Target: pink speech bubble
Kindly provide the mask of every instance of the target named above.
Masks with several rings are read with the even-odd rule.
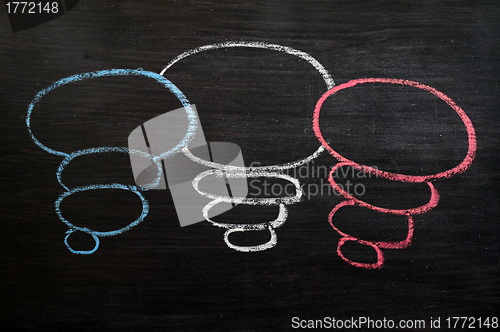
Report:
[[[382,268],[384,261],[384,255],[380,249],[402,249],[409,246],[413,237],[414,224],[412,215],[425,213],[435,207],[439,200],[439,194],[432,182],[440,179],[449,178],[456,174],[463,173],[472,163],[476,155],[477,145],[475,131],[471,121],[463,110],[449,97],[432,87],[414,81],[384,78],[366,78],[353,80],[335,87],[327,91],[318,101],[315,108],[313,118],[313,129],[319,142],[340,162],[332,168],[329,177],[329,181],[332,187],[347,199],[336,205],[329,215],[329,221],[331,225],[342,237],[338,242],[337,252],[340,257],[351,265],[368,269]],[[321,108],[326,99],[336,92],[364,83],[385,83],[409,86],[421,89],[433,94],[448,104],[460,117],[466,128],[468,136],[468,152],[460,164],[448,170],[431,175],[418,176],[382,171],[376,168],[358,164],[342,156],[326,142],[320,130],[319,119]],[[356,169],[393,181],[418,183],[426,181],[431,191],[431,197],[428,203],[416,208],[399,210],[375,206],[354,197],[345,191],[334,181],[333,176],[335,170],[343,166],[350,166]],[[342,206],[352,206],[356,205],[370,209],[381,213],[399,215],[406,215],[408,220],[408,232],[405,240],[397,242],[378,242],[366,241],[347,234],[338,229],[333,223],[333,216]],[[354,262],[343,255],[341,248],[348,240],[373,247],[377,254],[377,263],[366,263]]]

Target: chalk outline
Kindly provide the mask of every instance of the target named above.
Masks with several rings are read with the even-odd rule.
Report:
[[[279,215],[274,221],[270,222],[255,224],[241,224],[221,223],[212,221],[208,216],[208,211],[214,206],[222,202],[234,202],[238,201],[230,197],[213,195],[213,197],[205,196],[215,200],[205,206],[203,212],[205,219],[215,226],[228,229],[224,235],[224,241],[229,247],[238,251],[247,252],[261,251],[274,247],[277,242],[276,233],[271,230],[273,225],[277,225],[276,227],[283,225],[287,217],[286,206],[277,199],[262,199],[257,202],[250,199],[245,199],[241,200],[241,204],[245,204],[264,205],[280,205],[280,210]],[[177,62],[192,55],[205,51],[225,48],[240,47],[266,49],[282,52],[293,55],[305,60],[315,68],[321,75],[328,89],[334,88],[335,84],[333,79],[326,69],[312,56],[302,51],[285,46],[263,42],[229,41],[221,43],[204,45],[187,51],[182,53],[169,62],[159,74],[162,75]],[[202,159],[193,155],[187,147],[183,149],[183,153],[193,161],[208,167],[223,171],[236,177],[261,177],[277,177],[275,171],[284,170],[300,166],[314,159],[325,150],[321,145],[313,154],[303,159],[294,162],[277,165],[253,167],[238,167],[216,163]],[[268,228],[271,234],[271,240],[263,244],[255,246],[239,246],[232,244],[229,240],[229,234],[238,231],[242,232],[252,230],[258,230],[254,228],[256,227],[260,230]],[[290,179],[297,180],[288,176],[284,178],[281,173],[279,177],[292,182],[296,187],[296,195],[302,196],[302,187]],[[205,175],[193,180],[193,185],[200,194],[206,195],[197,189],[197,186],[202,177],[217,173],[206,172],[200,173]],[[288,200],[289,204],[295,203],[295,200]]]
[[[463,173],[472,163],[476,155],[477,145],[475,131],[471,121],[463,110],[448,96],[434,88],[415,81],[386,78],[366,78],[352,80],[329,90],[318,100],[313,115],[313,130],[320,143],[340,162],[332,168],[329,177],[329,181],[334,190],[342,194],[347,200],[336,205],[330,213],[328,218],[331,225],[342,237],[338,242],[337,252],[340,257],[351,265],[368,269],[382,268],[384,261],[384,256],[380,248],[395,249],[402,249],[407,247],[411,244],[414,228],[413,214],[422,214],[437,206],[439,199],[439,194],[431,182],[444,178],[449,178],[456,174]],[[419,176],[414,176],[382,171],[378,169],[356,163],[344,157],[337,152],[327,143],[322,135],[319,125],[319,118],[322,106],[325,100],[336,92],[356,85],[367,83],[385,83],[402,85],[414,87],[431,93],[447,103],[460,117],[466,128],[468,136],[468,150],[464,159],[456,166],[450,169],[433,175]],[[428,203],[416,208],[404,210],[389,209],[375,206],[358,199],[347,193],[337,185],[333,178],[334,170],[346,165],[393,181],[418,183],[426,182],[431,190],[431,197]],[[356,205],[383,213],[401,215],[406,215],[408,220],[408,232],[405,240],[397,242],[376,242],[361,240],[339,230],[333,223],[333,215],[342,207],[348,205]],[[346,241],[351,241],[370,246],[375,249],[377,256],[377,262],[373,264],[354,262],[343,255],[341,248]]]
[[[219,49],[240,47],[266,49],[282,52],[293,55],[305,60],[315,68],[321,75],[328,89],[332,89],[335,85],[334,80],[325,68],[313,57],[307,53],[302,51],[285,46],[263,42],[252,41],[248,42],[244,41],[230,41],[220,43],[204,45],[184,52],[177,56],[166,65],[159,75],[164,75],[166,71],[179,61],[192,55],[206,51]],[[303,159],[291,163],[287,163],[280,165],[253,167],[245,167],[244,169],[249,171],[258,170],[267,170],[271,171],[284,170],[300,166],[314,159],[325,149],[321,146],[311,155]],[[211,167],[221,169],[226,169],[227,165],[224,165],[207,161],[196,157],[189,153],[187,156],[194,161],[199,162],[204,161],[203,165],[208,166],[209,162]]]
[[[435,175],[417,176],[407,175],[382,171],[368,166],[364,166],[365,171],[374,175],[391,180],[403,182],[422,182],[430,180],[437,180],[443,178],[449,178],[458,173],[463,173],[471,164],[475,157],[477,148],[475,131],[471,121],[463,110],[448,96],[434,88],[415,81],[386,78],[365,78],[353,80],[335,87],[326,92],[318,101],[315,108],[313,116],[313,129],[317,138],[326,149],[340,162],[348,162],[357,165],[355,162],[344,157],[337,152],[326,142],[321,133],[319,126],[319,117],[322,105],[328,97],[341,90],[361,84],[368,83],[387,83],[415,87],[433,94],[448,104],[459,116],[463,122],[466,128],[468,136],[468,151],[466,156],[460,164],[449,170],[434,174]]]
[[[229,247],[235,250],[245,252],[253,252],[266,250],[274,247],[277,243],[277,236],[274,229],[280,227],[285,223],[288,216],[287,204],[292,204],[299,201],[303,195],[303,191],[298,180],[285,174],[265,172],[259,172],[247,173],[245,177],[267,177],[280,178],[291,182],[295,186],[296,192],[294,196],[290,196],[273,198],[259,198],[237,197],[218,195],[203,192],[199,188],[199,183],[203,178],[213,174],[219,177],[237,178],[243,177],[242,173],[236,172],[228,172],[224,170],[216,169],[201,172],[193,181],[193,187],[199,194],[213,200],[204,207],[202,211],[204,218],[215,226],[228,229],[224,234],[224,240]],[[236,224],[216,222],[210,219],[209,214],[210,209],[223,202],[227,203],[249,205],[279,205],[279,210],[278,217],[274,220],[269,222],[249,224]],[[270,231],[271,237],[269,241],[260,245],[250,246],[240,246],[233,244],[229,241],[229,235],[235,232],[258,231],[266,229]]]
[[[336,183],[334,179],[334,174],[337,169],[344,166],[349,166],[361,171],[365,171],[364,165],[359,165],[352,162],[341,162],[333,166],[331,171],[330,171],[328,180],[333,188],[334,189],[348,200],[353,202],[360,206],[382,213],[386,213],[398,215],[407,215],[422,214],[427,212],[434,208],[438,203],[440,197],[438,192],[432,183],[433,182],[428,181],[424,182],[429,186],[431,192],[431,196],[428,202],[421,206],[409,209],[390,209],[376,206],[365,202],[351,195],[347,192],[343,190],[341,186]]]
[[[87,254],[95,252],[99,246],[99,236],[110,236],[119,234],[133,227],[142,221],[149,211],[148,203],[138,190],[148,190],[135,186],[127,186],[116,183],[78,187],[71,190],[62,183],[61,176],[62,172],[72,159],[79,156],[95,153],[117,152],[140,153],[154,161],[159,166],[159,161],[181,150],[192,160],[218,169],[202,173],[192,182],[199,194],[211,196],[198,190],[197,184],[205,176],[212,174],[219,176],[224,171],[232,171],[231,177],[246,176],[249,171],[251,176],[274,176],[283,174],[267,172],[297,167],[315,158],[326,148],[340,163],[334,166],[329,176],[330,183],[334,189],[342,194],[347,200],[340,203],[329,214],[329,222],[336,231],[343,236],[339,242],[337,250],[340,257],[352,265],[367,268],[380,268],[384,262],[384,257],[380,248],[402,249],[411,244],[414,224],[411,215],[427,212],[438,204],[439,195],[431,182],[463,172],[469,167],[475,157],[477,146],[474,127],[464,111],[450,98],[433,88],[417,82],[405,80],[380,78],[356,79],[329,90],[319,100],[314,111],[313,128],[321,144],[317,151],[307,158],[289,164],[255,167],[237,167],[210,162],[193,156],[187,148],[187,144],[193,138],[197,120],[196,115],[189,113],[189,103],[180,90],[161,75],[176,62],[190,55],[211,49],[230,47],[250,47],[272,49],[295,55],[307,60],[303,54],[317,62],[316,69],[324,69],[320,64],[306,53],[278,45],[259,42],[226,42],[226,43],[207,45],[183,53],[170,62],[162,71],[159,78],[157,74],[143,70],[115,69],[79,74],[62,79],[40,91],[29,105],[26,120],[28,131],[35,144],[49,153],[66,157],[61,163],[56,174],[58,181],[66,191],[56,201],[55,205],[58,216],[69,227],[64,242],[71,252],[79,254]],[[453,168],[433,175],[421,176],[414,176],[382,171],[368,166],[362,166],[340,155],[327,144],[319,130],[319,114],[323,101],[337,91],[363,83],[387,83],[411,86],[430,92],[444,101],[455,110],[466,126],[469,144],[467,155],[461,163]],[[40,142],[33,134],[30,125],[33,108],[45,94],[64,84],[89,78],[112,76],[125,76],[134,75],[152,78],[161,83],[163,79],[168,82],[165,86],[176,95],[186,109],[189,120],[189,127],[185,137],[177,146],[159,156],[154,156],[125,148],[104,147],[81,150],[69,154],[49,148]],[[279,198],[257,200],[219,196],[205,207],[203,211],[205,218],[214,224],[228,229],[224,236],[225,243],[237,251],[259,251],[275,246],[277,239],[274,228],[285,223],[287,214],[286,206]],[[77,227],[62,217],[59,207],[63,199],[77,192],[96,189],[118,189],[129,190],[137,194],[143,203],[143,210],[140,217],[130,224],[116,231],[99,232],[83,227]],[[332,172],[345,164],[390,180],[404,182],[426,182],[431,190],[431,197],[428,203],[417,208],[402,210],[389,209],[377,207],[355,198],[339,188],[333,179]],[[341,231],[334,226],[332,220],[334,213],[340,208],[347,205],[358,205],[380,212],[407,216],[409,230],[406,240],[397,242],[373,242],[357,239]],[[278,203],[280,207],[280,215],[275,221],[261,224],[224,224],[211,221],[208,217],[209,209],[227,199],[232,202],[240,199],[248,204],[268,205]],[[271,234],[271,240],[266,244],[250,247],[241,247],[230,244],[228,237],[230,233],[238,231],[259,230],[266,226]],[[377,253],[377,263],[371,264],[354,262],[342,255],[341,248],[346,241],[353,241],[373,247]],[[81,231],[90,234],[95,242],[95,248],[89,251],[75,251],[69,246],[67,239],[74,231]],[[286,202],[291,203],[293,199],[303,194],[299,184],[295,197]],[[159,167],[159,176],[149,185],[156,186],[159,180],[161,170]],[[326,75],[321,71],[323,78],[330,77],[325,69]],[[173,89],[177,91],[184,99],[180,98]]]
[[[156,73],[140,69],[112,69],[76,74],[59,80],[38,92],[28,107],[28,112],[26,118],[26,124],[31,138],[39,147],[49,153],[56,155],[65,157],[58,168],[56,175],[57,179],[60,184],[67,192],[61,194],[55,202],[55,210],[60,220],[70,228],[67,232],[64,242],[67,247],[72,253],[79,254],[92,254],[98,249],[100,242],[98,237],[110,236],[114,236],[124,232],[139,224],[147,216],[149,209],[149,204],[140,191],[145,191],[158,185],[161,177],[161,171],[160,160],[167,158],[181,151],[193,139],[196,132],[198,120],[196,114],[192,109],[188,100],[182,92],[174,84],[164,77]],[[43,96],[55,89],[66,84],[91,78],[108,77],[113,76],[140,76],[150,78],[161,84],[177,97],[185,109],[188,120],[188,128],[184,137],[175,147],[165,152],[158,156],[153,156],[138,150],[130,149],[123,147],[102,147],[85,149],[76,151],[70,154],[50,148],[40,142],[34,135],[31,129],[31,118],[33,110],[36,104],[39,103]],[[133,191],[139,197],[143,206],[141,214],[136,220],[121,229],[105,232],[96,231],[89,228],[75,226],[64,218],[60,210],[60,205],[63,199],[75,193],[98,189],[117,189]],[[131,185],[126,185],[115,183],[83,186],[74,188],[71,191],[62,181],[62,172],[72,159],[81,156],[96,153],[108,153],[115,152],[139,154],[150,159],[157,165],[158,171],[157,176],[154,181],[143,188]],[[81,231],[92,236],[95,242],[95,246],[92,250],[84,251],[76,251],[69,244],[67,240],[69,236],[76,231]]]

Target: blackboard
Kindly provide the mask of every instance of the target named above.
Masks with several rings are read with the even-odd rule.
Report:
[[[14,16],[7,3],[0,9],[1,207],[1,325],[13,330],[42,331],[275,331],[311,328],[358,330],[441,330],[468,326],[485,329],[498,327],[499,277],[499,121],[500,7],[496,1],[143,1],[82,0],[49,2],[56,12]],[[236,143],[247,167],[280,165],[315,156],[310,162],[280,171],[284,177],[247,173],[248,197],[258,200],[282,197],[270,205],[240,204],[213,219],[218,223],[263,225],[261,231],[233,232],[228,236],[232,249],[224,240],[225,229],[203,220],[181,228],[171,189],[137,191],[128,150],[130,133],[144,122],[186,105],[195,105],[206,142]],[[367,206],[341,196],[329,183],[328,174],[339,161],[347,161],[331,178]],[[177,87],[189,101],[184,103],[167,86],[163,78]],[[107,153],[72,153],[98,147],[108,147]],[[300,202],[278,203],[302,191]],[[281,223],[268,226],[284,209],[287,213]],[[118,234],[84,232],[89,229],[104,232],[127,228]],[[340,88],[318,105],[320,98],[334,87]],[[316,115],[324,147],[312,123]],[[373,172],[360,172],[358,165],[372,166]],[[257,245],[269,242],[274,231],[275,243],[264,248]],[[287,178],[296,179],[299,190]]]

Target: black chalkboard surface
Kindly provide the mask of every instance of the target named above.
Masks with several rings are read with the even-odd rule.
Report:
[[[498,330],[499,277],[499,144],[500,5],[495,1],[143,1],[84,0],[19,2],[6,1],[0,10],[1,206],[1,324],[11,330],[42,331],[273,331],[309,329],[368,330],[454,330],[469,326],[481,330]],[[140,185],[155,180],[159,187],[148,190]],[[212,215],[224,203],[227,209]],[[222,192],[209,192],[218,185]]]

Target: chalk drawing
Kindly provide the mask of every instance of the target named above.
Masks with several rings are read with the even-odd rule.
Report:
[[[287,214],[286,205],[292,204],[299,201],[304,192],[297,179],[276,172],[304,165],[314,159],[325,150],[321,145],[313,154],[301,160],[280,165],[276,165],[256,167],[236,167],[212,162],[196,157],[186,148],[182,150],[190,159],[215,170],[204,172],[193,180],[193,185],[199,193],[214,200],[205,206],[203,212],[206,220],[215,226],[228,229],[224,235],[224,240],[229,247],[237,251],[248,252],[262,251],[274,247],[278,241],[274,229],[281,226],[286,222]],[[280,198],[236,198],[228,196],[211,195],[198,190],[198,183],[203,177],[213,174],[221,177],[224,173],[229,177],[259,177],[280,178],[291,182],[296,188],[295,196]],[[209,210],[216,205],[224,202],[252,205],[279,205],[279,211],[278,216],[274,221],[255,224],[243,224],[215,222],[208,217]],[[335,84],[333,79],[326,69],[313,57],[305,52],[281,45],[259,42],[230,41],[221,43],[205,45],[187,51],[179,55],[167,64],[160,74],[164,75],[168,69],[181,60],[195,54],[210,50],[239,47],[265,49],[282,52],[299,57],[313,66],[321,75],[328,89],[333,88]],[[238,246],[230,242],[229,235],[235,232],[259,231],[268,229],[272,238],[264,244],[252,246]]]
[[[432,182],[464,172],[474,160],[477,147],[474,127],[465,112],[450,98],[434,88],[414,81],[384,78],[369,78],[353,80],[335,87],[333,79],[325,68],[309,54],[289,47],[261,42],[249,42],[233,41],[207,45],[186,51],[173,59],[159,74],[141,69],[112,69],[78,74],[61,79],[37,93],[28,108],[26,123],[29,134],[36,145],[47,152],[64,158],[56,172],[56,178],[65,191],[55,200],[55,211],[60,220],[69,227],[63,242],[71,252],[77,254],[92,254],[98,249],[101,237],[114,236],[127,231],[141,223],[149,212],[149,203],[140,192],[158,187],[162,174],[161,160],[181,152],[191,160],[212,169],[199,173],[192,181],[193,188],[201,195],[212,200],[202,210],[204,218],[214,226],[225,228],[224,241],[232,249],[243,252],[252,252],[261,251],[274,247],[277,243],[277,236],[275,230],[284,224],[288,216],[287,206],[299,202],[304,194],[298,179],[280,172],[303,165],[315,159],[325,150],[339,161],[329,172],[329,184],[346,199],[335,206],[330,213],[328,219],[332,227],[341,237],[338,243],[337,252],[342,259],[354,266],[369,269],[381,268],[384,263],[384,255],[381,249],[403,249],[410,245],[413,237],[414,227],[413,215],[426,213],[438,204],[439,194]],[[195,54],[206,51],[231,47],[241,47],[267,49],[282,52],[299,57],[313,66],[321,75],[328,90],[317,102],[313,115],[313,130],[321,145],[314,153],[304,159],[279,165],[248,167],[221,164],[200,158],[192,154],[187,145],[193,140],[198,126],[198,118],[184,94],[172,83],[163,76],[168,69],[181,60]],[[377,168],[361,165],[342,156],[331,147],[322,136],[319,123],[319,118],[322,106],[325,100],[336,92],[348,88],[365,83],[384,83],[411,86],[433,94],[448,104],[459,116],[465,125],[468,136],[468,151],[462,162],[453,168],[433,175],[415,176],[382,171]],[[140,76],[153,79],[174,94],[184,107],[189,124],[185,135],[180,142],[172,148],[157,155],[124,147],[96,147],[67,153],[46,146],[36,138],[31,129],[31,120],[34,108],[46,94],[57,88],[72,82],[108,76]],[[142,209],[140,216],[123,228],[104,232],[84,227],[77,226],[64,218],[60,208],[62,201],[73,194],[91,190],[109,190],[107,189],[127,190],[137,195],[141,201]],[[78,157],[97,153],[120,153],[135,154],[153,161],[157,168],[156,178],[150,183],[139,186],[115,183],[87,185],[70,189],[62,182],[62,173],[72,160]],[[421,206],[409,209],[391,209],[375,206],[352,196],[334,181],[334,173],[343,165],[393,181],[417,183],[425,182],[429,187],[431,194],[429,201]],[[334,225],[333,217],[338,210],[345,206],[358,206],[386,214],[406,216],[409,228],[405,240],[394,242],[384,242],[366,241],[343,232]],[[266,177],[286,180],[293,184],[296,190],[295,195],[286,197],[264,198],[233,197],[204,192],[199,189],[199,182],[204,178],[211,175],[231,178]],[[208,213],[213,207],[221,203],[278,206],[278,216],[273,221],[250,224],[224,223],[211,220]],[[346,257],[342,251],[342,246],[347,242],[354,242],[371,247],[375,250],[378,260],[374,263],[366,263],[356,262]],[[269,230],[271,237],[267,243],[251,246],[239,246],[230,242],[229,235],[236,232],[262,231]],[[93,249],[84,251],[73,249],[68,242],[69,236],[77,231],[89,234],[96,244]]]
[[[277,243],[277,237],[274,229],[282,226],[286,221],[288,215],[286,206],[294,203],[300,201],[303,193],[298,180],[287,175],[273,172],[252,172],[246,174],[240,171],[245,168],[243,166],[238,170],[234,170],[229,171],[220,169],[213,169],[200,173],[193,181],[193,186],[201,195],[214,200],[203,207],[203,215],[207,221],[216,226],[228,229],[224,235],[224,239],[227,245],[234,250],[246,252],[262,251],[274,247]],[[236,197],[217,195],[200,191],[198,186],[201,179],[213,174],[219,177],[237,178],[244,177],[261,177],[280,178],[289,181],[295,186],[296,192],[294,196],[290,196],[275,198],[258,198]],[[216,222],[210,219],[209,214],[210,209],[223,202],[236,204],[257,205],[279,205],[279,211],[278,216],[274,221],[262,223],[246,224],[236,224]],[[240,246],[232,244],[229,240],[229,235],[234,232],[258,231],[268,229],[272,238],[266,243],[254,246]]]
[[[471,121],[463,110],[449,97],[432,87],[414,81],[384,78],[366,78],[353,80],[335,87],[326,92],[317,102],[313,116],[313,128],[316,136],[323,146],[340,162],[333,167],[329,175],[329,182],[336,191],[343,195],[346,200],[334,207],[328,218],[331,225],[342,237],[338,243],[337,252],[340,257],[351,265],[368,269],[382,268],[384,262],[384,255],[380,249],[402,249],[409,246],[413,237],[414,223],[412,215],[426,213],[437,205],[439,200],[439,195],[432,181],[448,178],[456,174],[464,172],[471,164],[475,158],[477,146],[475,131]],[[468,150],[464,159],[456,166],[450,169],[433,175],[415,176],[382,171],[376,168],[358,164],[344,157],[334,150],[325,140],[320,129],[319,118],[322,106],[325,100],[336,92],[348,88],[367,83],[384,83],[402,85],[418,88],[433,94],[445,102],[458,114],[465,126],[468,136]],[[349,166],[393,181],[417,183],[426,182],[432,192],[429,202],[419,207],[405,210],[389,209],[372,205],[356,198],[344,191],[334,180],[334,171],[343,166]],[[370,209],[381,213],[399,215],[406,215],[408,222],[408,232],[405,240],[397,242],[380,242],[366,241],[347,234],[338,229],[333,223],[333,216],[343,206],[358,206]],[[377,262],[372,264],[356,262],[344,256],[341,249],[347,241],[351,241],[374,248],[377,255]]]
[[[101,71],[82,73],[67,77],[57,81],[48,87],[38,92],[29,106],[26,118],[26,124],[32,140],[42,149],[52,154],[64,157],[56,173],[57,180],[66,191],[55,200],[55,210],[60,220],[69,227],[64,243],[71,252],[77,254],[92,254],[99,248],[99,237],[114,236],[127,231],[142,222],[149,212],[149,204],[140,191],[151,189],[158,185],[161,177],[161,168],[160,161],[181,151],[194,137],[198,121],[196,113],[191,108],[188,100],[180,90],[166,78],[159,74],[141,69],[110,69]],[[166,88],[177,97],[185,109],[189,124],[185,135],[181,141],[171,149],[156,156],[137,150],[132,150],[125,147],[101,147],[91,148],[70,153],[63,152],[49,147],[40,142],[33,133],[31,127],[31,119],[34,108],[45,95],[57,88],[70,83],[92,78],[107,77],[112,76],[140,76],[152,79]],[[138,196],[142,204],[142,212],[138,218],[123,228],[105,232],[100,232],[89,228],[76,226],[63,217],[60,208],[61,202],[66,198],[76,193],[91,190],[101,190],[104,189],[115,189],[131,191]],[[151,159],[156,165],[158,170],[157,177],[149,184],[141,187],[116,183],[107,184],[89,185],[70,189],[62,182],[62,173],[65,168],[74,158],[95,153],[126,153],[137,154],[143,157]],[[75,250],[68,244],[68,237],[76,231],[79,231],[91,235],[95,243],[94,249],[87,251]]]

